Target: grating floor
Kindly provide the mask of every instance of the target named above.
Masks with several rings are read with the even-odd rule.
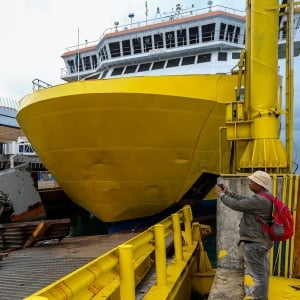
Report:
[[[54,241],[33,247],[12,252],[0,262],[0,282],[1,300],[18,300],[30,295],[90,261],[129,239],[135,235],[134,233],[123,233],[110,235],[78,237],[66,238],[59,243]]]

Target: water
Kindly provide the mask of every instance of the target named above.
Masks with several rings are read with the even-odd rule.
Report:
[[[217,233],[216,226],[216,218],[213,219],[203,224],[208,225],[212,227],[212,234],[211,234],[207,236],[202,239],[203,245],[207,253],[213,268],[217,268],[217,253],[216,248],[217,244],[217,240],[216,231]]]

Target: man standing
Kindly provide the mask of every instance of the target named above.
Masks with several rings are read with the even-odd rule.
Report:
[[[240,226],[239,230],[240,240],[239,244],[242,243],[244,247],[243,255],[245,266],[245,274],[249,275],[253,280],[254,285],[250,288],[245,286],[245,299],[264,300],[268,300],[269,270],[269,251],[273,244],[273,243],[268,234],[268,233],[262,231],[262,226],[256,219],[257,216],[267,223],[272,223],[272,217],[273,205],[271,201],[260,195],[260,193],[266,193],[270,194],[272,183],[271,177],[265,172],[261,171],[257,171],[248,177],[249,179],[249,188],[255,194],[251,196],[243,196],[235,193],[228,190],[228,187],[224,186],[216,185],[215,190],[222,202],[231,209],[242,212],[244,212],[240,222]]]

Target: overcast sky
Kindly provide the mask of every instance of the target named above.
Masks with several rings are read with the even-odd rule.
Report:
[[[122,24],[130,23],[128,13],[134,13],[134,21],[140,21],[145,19],[145,0],[139,0],[46,0],[0,0],[0,35],[1,39],[0,62],[0,97],[11,99],[18,101],[24,96],[32,91],[32,80],[38,78],[52,85],[62,83],[60,76],[60,70],[64,65],[61,56],[65,51],[67,47],[76,45],[78,41],[78,29],[79,31],[79,42],[82,43],[86,40],[91,41],[97,40],[106,28],[114,26],[114,20]],[[192,4],[199,9],[207,6],[207,0],[148,0],[148,19],[154,19],[158,6],[162,15],[175,9],[177,3],[181,4],[182,8],[189,8]],[[245,10],[245,0],[214,0],[212,5],[221,5],[241,10]],[[295,140],[300,140],[300,127],[299,108],[295,114]],[[295,62],[295,82],[300,81],[300,57],[296,57]],[[299,106],[300,86],[295,85],[295,107]],[[299,149],[295,154],[300,162]]]

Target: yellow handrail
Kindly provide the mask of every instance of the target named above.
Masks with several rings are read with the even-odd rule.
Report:
[[[156,272],[156,281],[145,296],[144,299],[154,299],[155,295],[159,294],[160,299],[166,299],[171,295],[181,293],[186,293],[184,286],[188,277],[198,272],[200,263],[196,258],[199,257],[199,250],[204,251],[200,241],[201,236],[199,224],[192,224],[193,217],[189,206],[185,206],[184,208],[138,235],[87,264],[30,296],[25,300],[41,299],[48,300],[53,299],[57,300],[64,299],[78,299],[82,300],[97,297],[97,299],[111,299],[132,300],[136,298],[136,287],[155,264]],[[173,238],[175,254],[172,260],[167,263],[166,243],[166,239],[172,232]],[[183,225],[184,232],[180,229]],[[198,266],[192,267],[195,263]],[[196,270],[193,274],[192,270]]]

